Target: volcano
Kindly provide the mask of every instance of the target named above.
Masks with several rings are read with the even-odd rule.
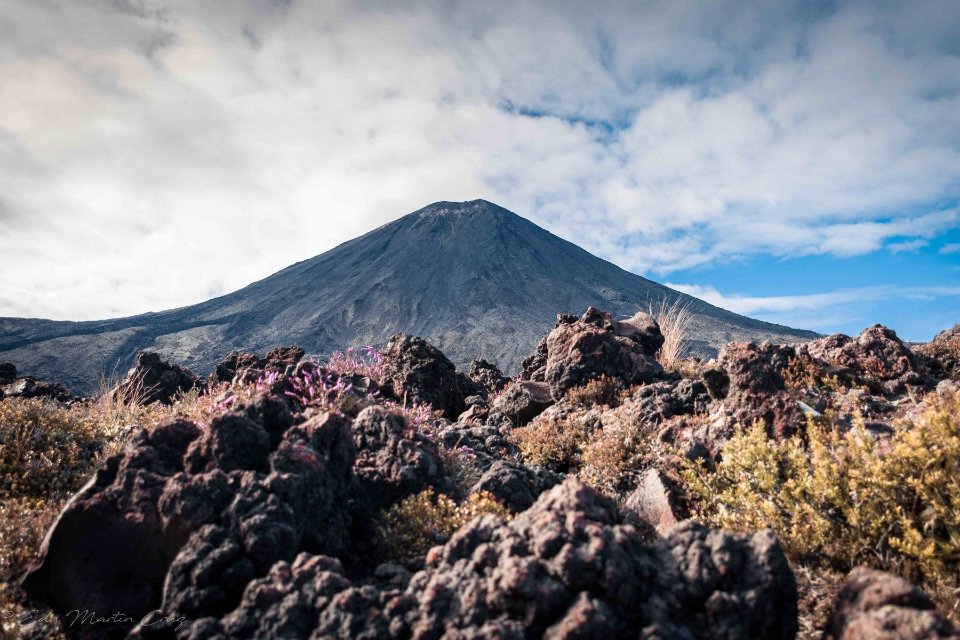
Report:
[[[622,269],[488,201],[434,203],[312,258],[295,264],[238,291],[202,303],[173,310],[105,321],[73,322],[15,318],[0,318],[0,360],[13,362],[22,373],[61,381],[79,394],[96,392],[102,379],[127,370],[139,350],[151,349],[200,373],[207,373],[218,360],[235,348],[259,353],[279,344],[296,344],[319,357],[350,346],[379,345],[398,332],[420,335],[440,347],[459,367],[482,356],[510,374],[552,327],[559,311],[580,314],[590,305],[624,317],[664,302],[685,304],[693,317],[687,350],[701,356],[712,356],[721,345],[733,340],[804,341],[818,334],[751,319],[716,307]]]

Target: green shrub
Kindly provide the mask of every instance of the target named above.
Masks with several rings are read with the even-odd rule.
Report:
[[[723,459],[712,474],[698,465],[688,462],[680,475],[695,505],[696,516],[712,525],[741,530],[751,530],[773,527],[789,555],[796,561],[845,571],[860,563],[897,573],[924,586],[952,609],[960,568],[960,394],[928,401],[916,420],[899,422],[889,442],[876,443],[860,423],[846,433],[830,425],[808,424],[805,443],[799,436],[777,443],[766,436],[762,423],[738,432],[724,448]]]
[[[473,493],[459,505],[450,497],[444,494],[435,495],[432,489],[412,495],[394,505],[382,515],[377,531],[378,546],[386,559],[395,562],[403,562],[425,554],[433,546],[445,543],[461,526],[483,514],[491,514],[506,520],[511,517],[510,512],[487,492]]]

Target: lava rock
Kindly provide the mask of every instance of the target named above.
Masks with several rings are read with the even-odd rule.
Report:
[[[129,370],[124,380],[111,391],[113,397],[127,403],[150,404],[158,402],[167,405],[172,405],[179,396],[194,389],[201,390],[205,385],[185,367],[163,361],[157,352],[142,351],[137,354],[135,367]]]
[[[523,381],[513,383],[508,387],[493,401],[492,409],[510,418],[516,426],[522,426],[540,414],[555,403],[549,386],[545,382]]]
[[[627,499],[624,507],[627,523],[651,527],[660,535],[665,535],[680,522],[689,517],[689,512],[680,499],[676,486],[658,469],[650,468],[643,473],[637,488]]]
[[[544,376],[554,398],[558,400],[570,389],[602,376],[607,376],[618,380],[627,386],[652,382],[664,372],[649,350],[656,341],[644,332],[632,329],[625,335],[619,334],[620,326],[607,314],[590,307],[581,318],[573,322],[562,322],[546,337],[546,366]],[[648,330],[659,332],[654,322]]]
[[[561,482],[562,476],[548,470],[537,467],[531,467],[508,460],[496,460],[485,472],[472,488],[470,492],[487,491],[502,504],[512,511],[517,512],[527,510],[541,494]]]
[[[425,568],[412,576],[405,588],[399,587],[407,578],[404,570],[384,569],[384,575],[401,577],[361,586],[349,580],[339,562],[328,556],[302,553],[292,561],[277,562],[266,576],[250,581],[235,609],[225,614],[189,620],[183,638],[346,637],[395,639],[420,638],[637,638],[723,639],[736,638],[792,639],[796,632],[796,588],[793,575],[772,533],[732,534],[684,522],[658,543],[646,542],[634,526],[622,524],[615,503],[575,480],[569,480],[542,494],[532,507],[508,523],[490,515],[477,518],[460,529],[445,545],[430,550]]]
[[[251,353],[239,351],[232,351],[222,360],[215,365],[208,379],[208,383],[211,387],[219,384],[230,383],[236,380],[240,382],[251,382],[261,375],[265,364],[264,360]]]
[[[722,348],[717,364],[726,374],[728,381],[728,389],[715,414],[726,418],[728,424],[750,425],[757,421],[762,421],[773,438],[782,439],[798,433],[804,424],[804,417],[795,400],[787,390],[783,373],[790,359],[796,354],[792,347],[765,343],[760,345],[750,342],[733,342]]]
[[[485,389],[488,395],[492,395],[498,393],[506,386],[510,379],[502,374],[499,368],[482,358],[472,361],[469,368],[468,375],[471,380]]]
[[[641,344],[648,355],[655,356],[664,344],[665,339],[655,318],[650,314],[640,311],[627,320],[614,321],[614,330],[619,335],[627,337]]]
[[[300,363],[306,353],[302,348],[295,346],[283,346],[272,349],[262,358],[248,352],[232,351],[222,360],[216,364],[209,377],[208,385],[213,386],[224,383],[239,382],[252,382],[263,376],[266,372],[286,373],[293,367]]]
[[[848,576],[836,598],[823,636],[824,640],[870,640],[876,638],[887,638],[899,640],[960,640],[960,631],[936,611],[934,604],[926,594],[908,582],[894,575],[865,567],[856,567]]]
[[[897,336],[894,331],[881,325],[877,324],[863,330],[856,339],[840,334],[835,334],[806,344],[802,350],[820,360],[840,368],[837,372],[840,377],[848,378],[852,383],[867,386],[875,393],[888,396],[899,395],[905,391],[905,385],[919,385],[924,382],[915,355]]]
[[[11,383],[17,378],[17,370],[15,365],[11,363],[0,363],[0,385],[3,385]]]
[[[385,385],[396,399],[409,403],[427,403],[450,419],[455,419],[465,409],[463,390],[454,365],[441,351],[421,338],[403,334],[397,334],[390,339],[384,352]]]
[[[956,381],[960,378],[960,322],[951,328],[937,334],[931,342],[920,346],[915,349],[922,357],[931,375],[937,378],[949,378]]]
[[[0,384],[0,397],[42,398],[64,403],[69,402],[75,398],[72,393],[60,383],[39,380],[31,376],[15,378],[9,384]]]
[[[272,403],[274,398],[255,397],[249,404],[213,420],[208,429],[182,419],[139,432],[124,451],[109,458],[88,485],[68,503],[46,537],[38,559],[23,583],[30,597],[60,610],[122,611],[135,619],[157,609],[193,619],[234,609],[249,581],[266,574],[276,562],[293,560],[298,552],[341,554],[347,542],[352,519],[349,498],[352,489],[355,452],[349,419],[334,413],[320,413],[296,425]],[[289,424],[274,447],[270,432]],[[104,637],[123,631],[103,628]],[[270,426],[256,420],[269,417]]]
[[[354,467],[355,481],[354,496],[362,512],[372,517],[388,506],[410,495],[445,482],[442,458],[436,444],[424,436],[410,429],[402,417],[375,406],[364,409],[355,419],[352,429],[357,455]]]
[[[543,494],[532,507],[509,523],[484,515],[461,528],[447,544],[428,553],[426,570],[413,575],[405,596],[417,604],[406,617],[413,637],[489,637],[490,633],[505,638],[554,637],[661,638],[793,638],[796,631],[796,582],[772,532],[746,535],[714,531],[685,522],[658,544],[646,543],[635,527],[622,524],[615,503],[572,478]]]

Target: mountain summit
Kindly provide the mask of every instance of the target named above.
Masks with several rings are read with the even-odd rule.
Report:
[[[381,344],[397,331],[419,335],[433,342],[461,366],[475,357],[484,357],[511,373],[552,326],[558,312],[581,313],[591,305],[624,317],[663,301],[685,303],[693,315],[691,351],[708,356],[724,343],[739,339],[795,341],[816,337],[814,333],[753,320],[716,307],[626,271],[554,235],[510,211],[484,200],[433,203],[313,258],[298,263],[231,294],[179,309],[105,321],[73,322],[8,318],[0,319],[0,360],[10,360],[24,373],[63,381],[79,393],[92,393],[103,375],[126,370],[139,349],[152,349],[201,373],[234,348],[260,352],[279,344],[298,344],[314,355],[363,344]]]

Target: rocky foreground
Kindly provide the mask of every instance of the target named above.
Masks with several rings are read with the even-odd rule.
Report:
[[[61,512],[23,585],[29,599],[59,612],[68,632],[91,638],[655,638],[672,639],[795,638],[798,631],[798,581],[775,534],[769,530],[741,533],[708,528],[687,518],[689,506],[675,478],[682,460],[718,465],[738,425],[762,424],[773,441],[804,435],[807,426],[827,415],[840,428],[857,424],[882,445],[896,420],[916,411],[918,397],[955,394],[960,364],[960,325],[915,351],[882,326],[869,327],[859,337],[833,336],[796,346],[731,342],[714,362],[657,362],[664,336],[649,315],[621,322],[591,307],[582,317],[562,315],[512,381],[482,359],[461,373],[440,351],[417,337],[396,335],[383,353],[319,365],[291,346],[264,356],[234,352],[205,381],[147,352],[113,394],[126,402],[171,404],[192,393],[201,410],[135,434],[124,450],[110,457]],[[960,634],[923,591],[895,575],[860,566],[840,586],[820,626],[824,638],[960,638]],[[437,531],[427,548],[398,548],[383,537],[385,515],[428,489],[464,505],[478,494],[501,505],[447,533]],[[17,378],[12,368],[0,368],[2,393],[43,395],[44,383]],[[569,456],[557,455],[552,434],[567,437],[573,431],[580,442]],[[63,402],[65,390],[51,385],[50,395]],[[593,445],[614,442],[612,451]]]

